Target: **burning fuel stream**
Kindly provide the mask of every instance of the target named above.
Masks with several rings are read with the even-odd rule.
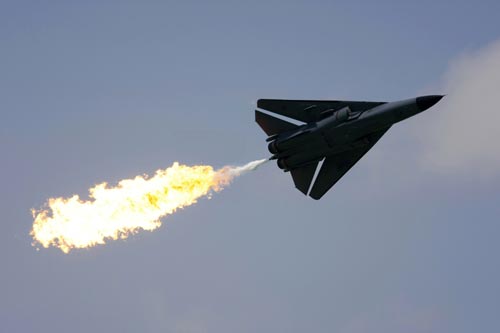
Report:
[[[45,207],[38,210],[32,209],[34,221],[30,234],[34,240],[33,245],[40,245],[46,248],[54,246],[66,253],[73,249],[90,247],[100,244],[104,244],[108,240],[124,239],[142,229],[150,231],[157,229],[162,223],[160,219],[194,203],[201,197],[209,197],[214,192],[220,191],[236,177],[253,170],[265,163],[267,159],[253,161],[240,167],[226,166],[218,170],[208,165],[187,166],[176,162],[169,168],[156,171],[153,177],[139,176],[132,179],[121,180],[115,187],[108,187],[108,183],[101,183],[89,189],[89,200],[83,200],[77,195],[67,198],[49,198]]]

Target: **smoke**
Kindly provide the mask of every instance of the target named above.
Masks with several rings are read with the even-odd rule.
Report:
[[[496,41],[483,49],[465,54],[452,63],[445,77],[443,85],[446,96],[436,107],[433,121],[425,135],[421,133],[424,154],[422,162],[429,167],[440,172],[461,174],[489,179],[499,175],[500,167],[500,146],[498,142],[500,131],[500,41]]]
[[[199,198],[209,196],[213,193],[220,191],[231,182],[234,178],[254,170],[268,160],[264,159],[251,162],[242,166],[226,166],[216,171],[209,165],[188,166],[175,163],[169,168],[157,171],[153,177],[139,176],[132,179],[121,180],[115,187],[108,187],[107,183],[99,184],[89,189],[89,200],[81,200],[79,196],[75,195],[69,198],[50,198],[45,207],[39,210],[32,210],[34,220],[33,227],[30,233],[34,240],[34,245],[38,244],[44,247],[54,246],[66,253],[75,248],[85,248],[104,243],[108,240],[123,239],[141,230],[154,230],[161,226],[161,218],[174,213],[178,210],[196,203]]]
[[[262,160],[258,160],[250,162],[242,166],[228,166],[221,169],[220,171],[222,174],[227,173],[228,175],[231,179],[235,177],[237,177],[246,173],[252,171],[256,170],[258,167],[269,161],[268,159],[260,159]]]

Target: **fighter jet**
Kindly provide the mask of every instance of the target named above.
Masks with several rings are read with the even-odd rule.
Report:
[[[278,167],[286,172],[290,171],[296,188],[306,195],[318,200],[355,164],[359,161],[394,124],[428,109],[442,99],[442,95],[431,95],[393,102],[302,100],[258,99],[255,115],[256,121],[268,136],[268,150],[272,155],[271,159],[276,159]],[[314,179],[318,166],[322,160],[321,168]],[[284,119],[284,117],[295,120],[295,124]]]

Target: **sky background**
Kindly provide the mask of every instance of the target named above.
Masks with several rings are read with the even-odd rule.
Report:
[[[457,77],[469,82],[457,63],[469,68],[485,63],[480,52],[486,52],[493,61],[481,73],[495,72],[495,60],[487,47],[500,38],[499,1],[376,1],[268,1],[236,2],[0,1],[0,183],[0,332],[170,332],[174,333],[327,332],[353,333],[364,332],[500,332],[499,189],[500,152],[494,141],[500,125],[488,117],[495,107],[483,107],[474,96],[466,100],[473,106],[455,117],[449,105],[461,105],[452,94],[441,104],[394,127],[321,201],[314,201],[295,190],[291,178],[271,163],[236,180],[229,188],[165,219],[162,228],[107,245],[65,254],[55,248],[36,250],[29,235],[32,222],[30,208],[38,208],[51,196],[86,195],[88,187],[103,181],[114,182],[169,166],[174,162],[214,165],[239,164],[268,156],[264,134],[254,121],[254,107],[258,98],[396,100],[428,93],[448,93]],[[468,158],[455,163],[427,163],[431,157],[449,148]],[[460,151],[465,137],[473,139],[481,134],[488,149]],[[495,99],[497,85],[489,84],[490,101]],[[465,119],[470,125],[450,119]],[[483,90],[480,79],[475,87]]]

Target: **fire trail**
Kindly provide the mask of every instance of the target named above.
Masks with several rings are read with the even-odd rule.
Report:
[[[121,180],[115,187],[109,187],[107,183],[101,183],[89,189],[89,200],[83,200],[77,195],[67,198],[50,198],[42,209],[32,209],[34,221],[30,234],[34,240],[33,245],[40,245],[46,248],[54,246],[66,253],[73,249],[91,247],[99,244],[103,244],[108,240],[124,239],[142,229],[150,231],[157,229],[162,223],[160,219],[196,202],[199,198],[209,196],[214,192],[220,191],[236,177],[253,170],[265,163],[267,159],[254,161],[239,167],[227,166],[215,171],[212,166],[206,165],[189,166],[176,163],[166,169],[156,171],[153,177],[139,176],[132,179]]]

